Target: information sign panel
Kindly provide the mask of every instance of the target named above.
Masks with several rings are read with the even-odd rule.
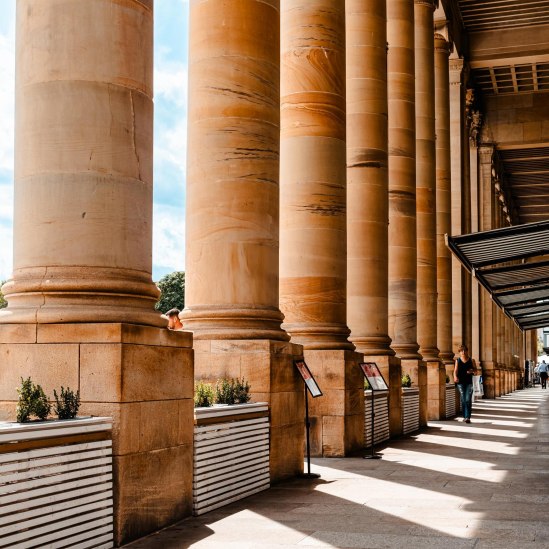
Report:
[[[365,362],[360,364],[361,369],[365,377],[368,381],[373,391],[389,390],[389,389],[376,363],[370,362]]]
[[[297,360],[299,361],[294,361],[294,363],[304,381],[309,392],[313,398],[323,395],[315,380],[306,363],[302,360]]]

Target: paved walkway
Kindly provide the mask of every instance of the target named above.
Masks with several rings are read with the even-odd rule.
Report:
[[[443,548],[508,549],[549,548],[549,390],[543,392],[539,387],[518,392],[496,400],[475,403],[471,425],[455,421],[432,422],[423,434],[391,442],[382,451],[384,459],[372,461],[356,458],[314,460],[313,471],[322,474],[318,481],[295,480],[201,517],[187,519],[172,527],[129,546],[133,549],[226,548],[263,548],[267,549],[319,547],[346,548]]]

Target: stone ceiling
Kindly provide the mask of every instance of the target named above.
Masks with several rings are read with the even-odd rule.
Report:
[[[517,106],[521,96],[546,93],[549,105],[549,0],[449,0],[455,13],[459,10],[460,24],[467,36],[467,53],[474,82],[488,102],[499,96],[517,96]],[[543,131],[529,140],[517,125],[517,131],[504,139],[495,139],[503,167],[505,184],[509,190],[521,224],[549,219],[549,133]],[[522,112],[518,106],[512,119],[506,120],[507,124],[533,119],[533,110]],[[548,109],[544,109],[538,115],[542,125],[549,126]],[[504,114],[497,116],[500,124]]]
[[[549,0],[458,0],[460,10],[463,23],[466,29],[471,32],[489,30],[495,30],[544,24],[549,24]]]

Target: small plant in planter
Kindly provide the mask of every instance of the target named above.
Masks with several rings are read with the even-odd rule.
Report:
[[[215,402],[218,404],[225,404],[230,405],[247,403],[250,399],[249,391],[251,386],[243,379],[235,378],[227,379],[224,378],[217,381],[215,391]]]
[[[365,377],[364,379],[364,390],[371,390],[371,387],[368,380]]]
[[[56,403],[54,408],[55,412],[60,420],[67,419],[72,419],[76,417],[80,406],[80,396],[79,389],[75,394],[68,386],[66,391],[62,385],[60,394],[59,396],[54,388],[54,395]]]
[[[30,421],[30,417],[34,415],[40,420],[45,420],[49,415],[51,408],[48,399],[41,386],[33,383],[30,377],[26,379],[21,378],[21,387],[17,389],[19,397],[16,409],[17,418],[17,422],[22,423]]]
[[[234,395],[235,403],[240,404],[248,403],[251,397],[249,393],[250,389],[250,384],[243,379],[236,378],[234,385]]]
[[[215,397],[214,389],[211,384],[200,381],[195,384],[194,401],[195,407],[210,407],[213,405]]]
[[[407,374],[403,374],[401,378],[401,386],[404,388],[410,388],[412,384],[412,380],[409,374],[405,373]]]

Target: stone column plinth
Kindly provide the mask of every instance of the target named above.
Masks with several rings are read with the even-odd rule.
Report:
[[[190,5],[189,122],[187,166],[186,308],[182,315],[185,327],[195,334],[195,377],[215,382],[218,377],[244,377],[250,384],[253,398],[268,401],[271,407],[271,479],[275,481],[302,472],[304,433],[303,384],[293,366],[293,359],[302,357],[301,347],[286,343],[289,337],[281,327],[283,316],[279,309],[279,219],[280,55],[279,2],[267,0],[204,0]]]
[[[77,324],[0,324],[0,362],[2,366],[2,380],[0,384],[0,419],[14,421],[17,397],[15,388],[20,385],[20,378],[31,377],[34,382],[39,383],[50,398],[62,386],[80,390],[81,404],[78,414],[113,417],[113,444],[115,543],[119,546],[174,523],[191,514],[192,509],[193,425],[193,355],[191,334],[150,327],[115,323],[81,323]]]
[[[303,345],[307,363],[326,395],[311,402],[313,451],[319,455],[344,455],[363,446],[363,429],[355,429],[364,408],[363,382],[358,382],[360,355],[352,352],[355,346],[348,340],[349,332],[346,315],[347,240],[346,189],[345,3],[338,0],[282,0],[281,5],[281,199],[280,307],[285,316],[284,326],[294,342]]]
[[[453,365],[454,352],[452,346],[452,263],[451,254],[445,243],[445,234],[452,234],[451,217],[451,157],[450,134],[449,69],[448,55],[450,46],[444,37],[436,33],[434,38],[435,62],[435,122],[436,144],[436,213],[437,251],[437,290],[438,294],[437,309],[437,340],[441,358],[445,365]]]
[[[19,323],[121,322],[130,321],[135,324],[164,326],[165,322],[153,309],[159,293],[151,278],[152,264],[153,16],[151,2],[129,0],[123,4],[94,0],[63,0],[44,2],[22,0],[17,6],[15,157],[14,267],[13,278],[3,289],[9,303],[8,309],[0,312],[0,322]]]

